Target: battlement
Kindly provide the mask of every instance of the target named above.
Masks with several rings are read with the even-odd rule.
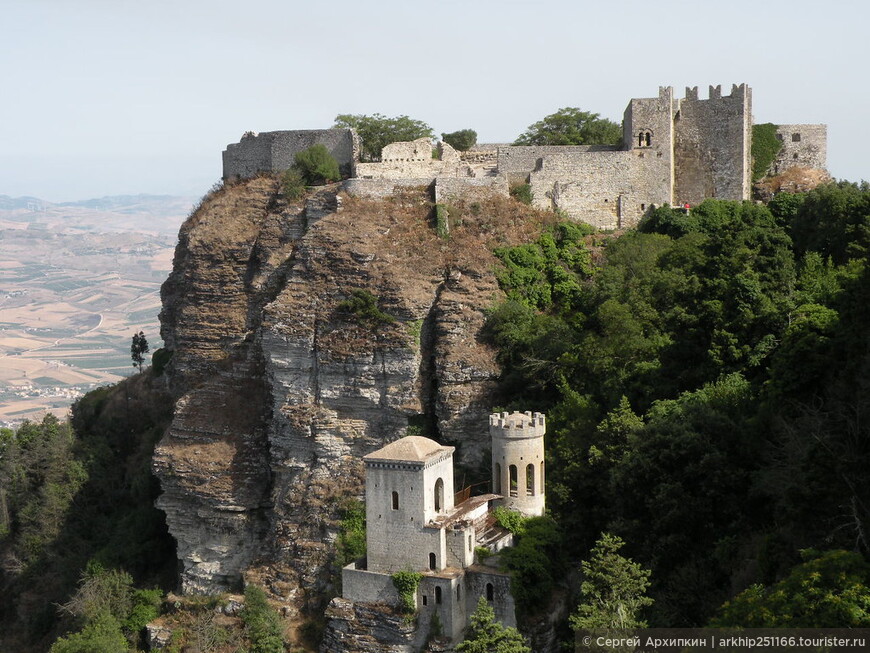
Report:
[[[490,434],[495,437],[512,438],[525,438],[542,437],[546,431],[545,415],[537,412],[533,413],[529,411],[523,412],[516,412],[510,413],[506,412],[490,414]]]
[[[708,89],[708,100],[714,100],[725,99],[729,98],[742,100],[747,96],[748,86],[744,83],[739,84],[732,84],[730,95],[722,95],[722,85],[709,85]],[[691,87],[685,87],[685,95],[684,99],[690,101],[704,101],[699,98],[698,85]]]

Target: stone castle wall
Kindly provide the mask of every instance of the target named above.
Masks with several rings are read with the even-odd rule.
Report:
[[[720,86],[711,86],[708,100],[698,100],[697,87],[686,90],[686,98],[679,101],[679,108],[675,117],[674,150],[674,203],[695,205],[707,198],[742,200],[749,198],[751,182],[751,91],[746,84],[732,86],[731,95],[722,96]]]
[[[540,160],[545,156],[557,154],[584,153],[620,150],[619,146],[587,145],[578,145],[574,146],[513,146],[497,147],[498,172],[507,178],[510,183],[525,183],[532,171],[536,169]]]
[[[653,150],[646,151],[630,150],[551,155],[541,160],[541,168],[531,173],[530,180],[534,206],[544,209],[550,208],[564,211],[573,219],[585,222],[601,229],[615,229],[635,226],[653,204],[662,204],[670,201],[670,162],[663,154]]]
[[[258,134],[247,132],[239,143],[229,144],[223,154],[223,178],[251,178],[262,172],[282,172],[294,164],[296,153],[317,144],[324,145],[339,164],[342,174],[352,176],[356,174],[355,163],[358,159],[359,147],[358,140],[352,129],[325,129],[323,130],[305,130],[265,132]]]
[[[777,138],[782,142],[782,147],[771,167],[770,172],[774,174],[779,174],[792,167],[802,167],[826,170],[827,140],[827,126],[823,124],[792,124],[792,125],[777,125]]]

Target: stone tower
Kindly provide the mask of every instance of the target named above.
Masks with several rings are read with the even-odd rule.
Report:
[[[544,435],[546,430],[544,414],[528,412],[490,414],[490,432],[492,443],[492,459],[493,493],[503,496],[502,505],[528,516],[539,516],[543,514],[545,505],[544,476]]]

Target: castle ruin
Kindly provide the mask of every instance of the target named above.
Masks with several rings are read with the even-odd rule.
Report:
[[[337,159],[345,176],[344,189],[353,196],[386,197],[402,187],[426,185],[432,187],[435,202],[448,202],[451,197],[495,193],[506,195],[511,184],[530,184],[534,206],[560,212],[601,229],[633,228],[656,205],[693,206],[708,198],[749,200],[751,189],[752,90],[747,84],[738,84],[725,96],[719,86],[710,86],[707,99],[699,99],[698,87],[686,88],[685,98],[676,98],[672,87],[660,87],[658,97],[631,99],[623,116],[623,138],[620,146],[544,146],[480,145],[467,152],[458,152],[443,142],[434,151],[428,138],[384,146],[380,162],[360,163],[357,136],[348,129],[247,133],[240,143],[229,145],[223,155],[223,178],[249,177],[262,172],[278,172],[292,165],[295,153],[315,143],[323,143]],[[777,135],[783,146],[769,172],[778,175],[793,167],[826,168],[826,125],[779,125]]]

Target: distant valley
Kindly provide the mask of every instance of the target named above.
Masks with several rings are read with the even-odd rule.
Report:
[[[74,202],[54,203],[31,197],[12,198],[0,194],[0,426],[10,426],[50,411],[63,416],[73,399],[95,385],[114,382],[134,371],[129,353],[132,333],[143,330],[153,351],[159,346],[160,285],[170,271],[178,230],[197,198],[153,195],[115,196]]]

